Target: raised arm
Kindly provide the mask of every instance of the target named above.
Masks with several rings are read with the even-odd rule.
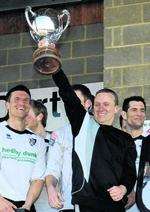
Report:
[[[52,75],[53,79],[55,83],[59,89],[59,94],[62,99],[63,100],[66,112],[66,114],[70,122],[72,129],[73,134],[75,137],[78,133],[82,124],[86,111],[82,105],[81,104],[79,99],[76,95],[71,86],[66,76],[62,70],[59,70],[58,72]]]

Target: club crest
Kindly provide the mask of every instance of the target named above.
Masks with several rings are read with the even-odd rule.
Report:
[[[12,139],[10,134],[6,134],[7,139],[13,140]]]
[[[29,141],[30,145],[33,146],[35,145],[36,141],[36,139],[32,138],[30,138]]]

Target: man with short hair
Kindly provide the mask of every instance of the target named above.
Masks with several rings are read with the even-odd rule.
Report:
[[[80,99],[81,103],[85,109],[86,110],[90,111],[90,109],[92,113],[92,110],[94,101],[94,97],[91,93],[90,89],[86,86],[82,84],[75,84],[71,86],[73,87],[72,88],[75,92],[78,98]]]
[[[30,109],[28,114],[26,118],[26,120],[27,128],[29,129],[40,136],[45,139],[47,133],[45,129],[47,121],[47,117],[48,115],[46,106],[40,101],[36,100],[34,100],[32,99],[30,103]]]
[[[144,99],[140,96],[132,96],[130,97],[125,99],[123,103],[122,110],[122,116],[124,120],[126,120],[126,129],[128,133],[130,133],[133,138],[137,137],[143,134],[143,126],[146,115],[146,104]]]
[[[8,91],[6,95],[6,106],[8,113],[8,120],[4,124],[0,123],[0,182],[1,182],[0,187],[0,211],[6,211],[13,212],[17,208],[23,208],[32,212],[36,212],[33,204],[38,197],[42,188],[43,184],[43,178],[45,171],[45,153],[46,149],[45,146],[40,138],[26,129],[26,125],[25,120],[28,113],[29,112],[31,95],[29,89],[22,85],[17,85]]]
[[[124,130],[130,134],[133,138],[136,146],[137,155],[136,162],[136,169],[138,175],[140,157],[141,153],[141,149],[142,143],[144,137],[143,130],[144,121],[146,116],[146,104],[144,99],[140,96],[132,96],[125,99],[122,106],[122,118],[125,123]],[[133,192],[128,196],[128,203],[126,207],[131,209],[126,210],[129,211],[134,212],[139,211],[135,203],[135,195],[136,185],[135,188]]]
[[[73,193],[72,201],[74,205],[79,205],[80,212],[101,212],[103,211],[108,212],[112,211],[123,212],[124,208],[125,195],[131,191],[134,185],[135,179],[135,163],[134,165],[135,154],[134,143],[129,135],[111,126],[116,112],[117,113],[116,96],[112,90],[106,89],[97,93],[94,100],[94,118],[87,113],[76,96],[65,75],[61,69],[57,73],[53,74],[53,78],[56,84],[59,88],[59,93],[64,102],[67,115],[71,124],[73,134],[75,141],[73,151]],[[102,125],[104,123],[107,125]]]
[[[112,90],[107,88],[104,88],[98,91],[97,91],[94,102],[94,117],[97,122],[101,124],[108,125],[112,125],[114,121],[115,115],[118,111],[118,97],[116,93]]]
[[[60,211],[66,212],[73,212],[73,206],[71,203],[71,190],[72,182],[71,184],[72,174],[72,146],[73,138],[70,124],[68,124],[63,127],[57,130],[52,133],[51,138],[54,142],[54,143],[53,147],[49,150],[48,157],[48,161],[46,175],[46,182],[48,195],[49,203],[52,207],[56,208]],[[92,104],[92,95],[89,89],[84,85],[80,84],[76,84],[72,86],[72,87],[84,108],[90,112],[91,114]],[[60,188],[58,188],[58,183],[59,185]]]

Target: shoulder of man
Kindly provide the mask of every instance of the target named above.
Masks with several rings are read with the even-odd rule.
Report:
[[[56,143],[58,143],[62,145],[65,143],[68,144],[66,143],[70,142],[70,139],[72,142],[72,136],[71,125],[69,124],[67,124],[62,127],[56,130],[51,133],[50,138],[49,144],[52,146]]]
[[[128,133],[121,130],[115,127],[107,125],[103,125],[101,126],[103,130],[103,131],[111,135],[112,134],[123,138],[133,140],[130,134],[128,134]]]
[[[131,147],[135,150],[135,144],[133,139],[130,134],[127,133],[119,129],[112,126],[104,125],[102,127],[102,132],[104,137],[109,140],[110,143],[113,143],[117,145],[118,146],[122,146],[122,148],[126,148],[124,149]]]
[[[150,135],[145,136],[147,137],[143,137],[143,140],[147,142],[150,142]]]
[[[5,121],[0,121],[0,126],[6,126],[7,125],[7,121],[3,120]]]
[[[27,129],[26,130],[26,134],[28,134],[29,138],[29,142],[31,146],[39,146],[39,148],[44,147],[45,149],[46,145],[44,139],[38,135],[31,131]]]
[[[72,126],[68,123],[69,124],[65,124],[64,126],[57,129],[52,132],[51,136],[55,138],[56,140],[56,138],[60,138],[61,140],[61,136],[63,138],[64,137],[69,134],[69,135],[72,134],[71,127]]]

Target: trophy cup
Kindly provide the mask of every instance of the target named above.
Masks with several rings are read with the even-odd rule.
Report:
[[[51,9],[41,9],[36,12],[37,13],[33,12],[30,6],[27,6],[25,10],[25,16],[30,29],[30,33],[35,42],[38,44],[38,48],[33,54],[33,65],[34,69],[43,74],[51,74],[57,71],[58,69],[61,65],[61,61],[59,52],[55,46],[57,42],[70,23],[70,14],[67,10],[63,10],[59,15],[55,10]]]

